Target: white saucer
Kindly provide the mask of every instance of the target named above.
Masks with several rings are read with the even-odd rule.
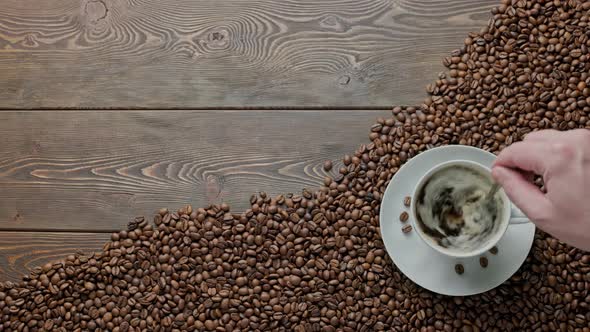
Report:
[[[487,268],[481,268],[478,256],[465,259],[457,259],[442,255],[423,242],[414,229],[405,235],[401,229],[403,225],[398,218],[403,211],[411,212],[403,203],[404,198],[411,195],[420,177],[433,167],[441,163],[459,159],[473,161],[490,168],[496,156],[481,149],[464,146],[445,146],[426,151],[414,157],[403,166],[390,181],[382,200],[380,215],[380,229],[386,250],[399,270],[421,287],[443,295],[464,296],[481,293],[497,287],[512,276],[519,268],[527,257],[534,239],[535,227],[533,223],[511,224],[503,237],[497,245],[499,252],[495,255],[486,252],[489,263]],[[455,271],[455,266],[458,262],[464,266],[465,272],[460,276]],[[407,224],[413,223],[411,214]]]

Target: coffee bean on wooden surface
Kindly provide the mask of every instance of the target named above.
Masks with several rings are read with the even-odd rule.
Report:
[[[411,203],[411,198],[410,196],[406,196],[404,199],[404,203],[403,201],[404,206],[409,207],[410,207]]]
[[[333,166],[333,164],[331,160],[326,160],[323,165],[323,169],[326,171],[328,171],[332,170]]]
[[[461,264],[456,264],[455,267],[455,272],[460,275],[462,275],[463,274],[465,270],[464,271],[464,266]]]
[[[400,214],[399,219],[402,222],[407,222],[409,218],[409,216],[408,212],[404,211]]]
[[[491,254],[496,255],[497,255],[499,250],[498,249],[495,245],[494,247],[492,247],[489,251]]]
[[[487,257],[483,256],[479,258],[479,263],[482,268],[487,268],[488,264],[488,260]]]
[[[226,204],[195,208],[188,205],[176,211],[160,208],[151,225],[143,218],[132,220],[127,229],[114,233],[101,251],[91,255],[72,253],[63,260],[36,268],[20,282],[0,282],[0,331],[48,330],[137,331],[149,330],[196,331],[507,331],[588,331],[590,320],[590,254],[566,245],[538,230],[528,257],[514,276],[493,290],[468,297],[445,297],[417,287],[398,270],[386,252],[380,235],[379,211],[385,188],[402,165],[416,155],[437,146],[460,143],[496,153],[535,130],[590,128],[589,2],[572,0],[541,1],[501,0],[488,25],[464,38],[464,44],[442,61],[448,69],[426,88],[430,96],[421,106],[393,107],[391,116],[378,119],[368,130],[370,141],[343,157],[336,175],[325,178],[321,189],[272,197],[264,192],[250,196],[250,209],[237,214]],[[536,179],[534,183],[543,189],[543,181]],[[454,267],[464,273],[464,266]]]
[[[410,233],[412,230],[412,226],[410,225],[406,225],[402,227],[402,232],[408,234],[406,233]]]

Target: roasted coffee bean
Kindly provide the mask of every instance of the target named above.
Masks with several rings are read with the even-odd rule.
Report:
[[[405,197],[403,202],[404,206],[409,207],[410,207],[411,203],[411,197],[409,196],[407,196]]]
[[[465,272],[464,270],[464,266],[461,264],[456,264],[455,267],[455,272],[460,275],[461,275]]]
[[[491,254],[496,255],[498,254],[498,249],[495,245],[494,247],[492,247],[489,251]]]
[[[78,253],[66,256],[63,264],[47,264],[34,270],[20,282],[0,282],[0,331],[48,330],[61,331],[237,331],[383,331],[590,331],[590,255],[562,243],[538,230],[528,257],[515,275],[494,290],[467,297],[445,297],[416,286],[399,271],[386,252],[380,235],[379,212],[386,186],[403,164],[418,154],[438,146],[453,144],[469,145],[496,153],[535,130],[590,128],[590,27],[590,2],[577,0],[534,1],[501,0],[488,24],[465,38],[464,44],[442,61],[448,69],[426,88],[430,96],[420,106],[394,107],[389,118],[380,118],[367,130],[370,140],[342,158],[338,171],[325,178],[321,189],[272,197],[264,192],[250,196],[250,208],[241,213],[233,213],[227,204],[196,208],[188,205],[176,211],[160,209],[154,219],[155,228],[144,217],[133,220],[124,231],[113,233],[101,252],[89,255]],[[328,173],[335,166],[328,160],[323,165]],[[457,265],[456,273],[465,273],[463,265]],[[533,182],[543,190],[542,178]]]
[[[404,211],[400,214],[399,219],[402,223],[403,221],[403,223],[408,221],[409,217],[409,216],[408,212]]]
[[[412,226],[410,225],[406,225],[402,227],[402,232],[406,234],[411,232],[412,230]]]
[[[482,268],[487,268],[488,264],[488,260],[487,257],[483,256],[479,258],[479,263]]]

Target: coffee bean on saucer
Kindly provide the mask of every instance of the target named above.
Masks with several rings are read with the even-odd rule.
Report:
[[[404,200],[403,204],[407,207],[410,207],[411,203],[411,198],[410,196],[406,196],[404,199]]]
[[[489,251],[491,254],[496,255],[498,253],[498,249],[495,245],[494,247],[492,247]]]
[[[488,261],[487,257],[483,256],[484,257],[480,257],[479,262],[481,267],[486,268],[488,265]]]
[[[456,264],[455,267],[455,272],[460,275],[462,275],[464,272],[464,266],[461,264]]]
[[[405,211],[401,213],[399,218],[401,222],[407,222],[409,218],[409,214]]]
[[[412,231],[412,226],[410,225],[406,225],[402,228],[402,232],[407,234],[408,233]]]

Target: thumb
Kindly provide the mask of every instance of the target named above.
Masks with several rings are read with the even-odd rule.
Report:
[[[541,222],[549,218],[551,211],[551,203],[543,193],[532,183],[525,178],[524,175],[516,170],[500,166],[495,166],[492,170],[492,175],[496,181],[500,184],[511,201],[525,214],[534,222]]]

